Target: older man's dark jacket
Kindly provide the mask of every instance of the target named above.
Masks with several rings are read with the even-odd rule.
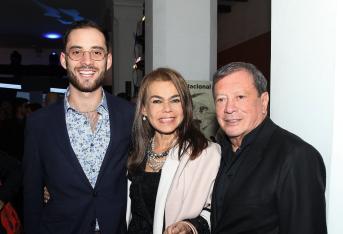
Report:
[[[221,166],[215,184],[213,194],[211,224],[212,233],[245,234],[327,234],[325,208],[325,168],[321,155],[312,146],[293,134],[279,127],[268,118],[244,138],[240,149],[234,153],[228,140],[223,145]]]

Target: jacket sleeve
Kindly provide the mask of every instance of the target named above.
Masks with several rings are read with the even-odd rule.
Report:
[[[28,118],[25,133],[25,142],[23,164],[23,174],[24,202],[24,223],[25,233],[30,234],[39,232],[40,222],[43,205],[43,190],[42,167],[39,154],[38,143],[36,137],[37,131],[34,127],[34,125],[30,118]]]
[[[4,202],[5,203],[11,200],[18,193],[21,186],[21,169],[20,164],[16,159],[12,158],[3,152],[0,152],[0,200]]]
[[[212,195],[214,183],[219,167],[221,155],[221,150],[219,145],[212,143],[211,142],[212,145],[208,148],[212,149],[208,153],[211,159],[210,162],[205,160],[205,164],[209,166],[205,169],[207,169],[213,172],[213,174],[210,188],[207,194],[208,194],[206,201],[202,210],[200,214],[196,217],[192,219],[188,219],[184,220],[187,221],[191,223],[195,228],[198,234],[209,234],[211,229],[210,220]],[[204,154],[203,157],[205,157]]]
[[[325,209],[325,186],[326,180],[325,167],[321,156],[315,149],[308,145],[299,147],[295,147],[290,151],[287,159],[282,167],[278,189],[277,201],[280,217],[280,234],[322,234],[327,233]]]

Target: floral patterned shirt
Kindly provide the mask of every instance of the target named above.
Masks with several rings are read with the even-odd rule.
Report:
[[[65,108],[67,129],[71,145],[75,153],[84,172],[93,188],[94,188],[100,168],[108,147],[110,140],[110,127],[108,107],[104,90],[101,103],[96,109],[99,115],[94,132],[91,129],[90,123],[86,115],[79,112],[70,105],[68,101],[69,89],[65,95],[64,104]]]

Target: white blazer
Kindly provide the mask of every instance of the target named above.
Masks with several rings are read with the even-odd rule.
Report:
[[[165,227],[182,220],[194,218],[200,215],[205,218],[210,226],[210,213],[202,208],[210,209],[213,184],[219,168],[221,153],[219,144],[209,142],[209,146],[194,160],[189,160],[189,154],[182,155],[181,160],[178,159],[178,148],[177,146],[170,150],[161,172],[161,176],[158,188],[155,205],[153,228],[153,234],[159,234],[163,233],[164,216],[165,218]],[[131,218],[131,203],[129,195],[130,180],[128,186],[127,223],[128,225]]]

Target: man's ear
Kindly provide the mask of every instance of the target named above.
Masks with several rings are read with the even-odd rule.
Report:
[[[65,70],[66,68],[66,54],[63,52],[61,52],[60,57],[60,61],[61,65]]]
[[[112,64],[112,54],[110,53],[108,53],[107,58],[107,66],[106,70],[109,70],[111,68]]]
[[[262,111],[264,114],[267,113],[269,101],[269,96],[268,92],[265,92],[261,94],[262,109],[263,107]]]

